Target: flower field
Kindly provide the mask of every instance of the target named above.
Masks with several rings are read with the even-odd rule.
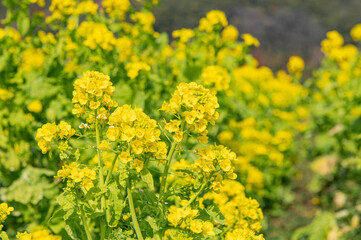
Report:
[[[7,11],[0,34],[0,240],[49,240],[191,239],[262,240],[356,240],[361,238],[361,53],[361,23],[349,30],[353,43],[345,43],[344,37],[336,31],[329,31],[319,46],[324,56],[319,66],[309,78],[303,75],[305,64],[301,57],[291,56],[285,69],[276,71],[260,65],[250,51],[261,46],[259,40],[247,33],[241,33],[229,23],[224,12],[213,10],[200,19],[197,28],[174,30],[171,36],[154,30],[155,16],[151,13],[158,0],[131,2],[127,0],[54,0],[45,8],[45,0],[2,0]],[[29,12],[34,4],[43,11]]]

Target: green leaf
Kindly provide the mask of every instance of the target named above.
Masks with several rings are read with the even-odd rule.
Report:
[[[122,187],[118,185],[115,181],[112,181],[108,186],[109,194],[109,198],[107,202],[107,208],[110,209],[111,216],[108,222],[109,226],[113,227],[117,226],[120,219],[122,215],[122,212],[124,207],[124,203],[123,199],[124,199],[123,191],[121,191]]]
[[[224,225],[225,223],[225,218],[219,209],[216,205],[212,205],[206,209],[206,212],[213,218],[221,224]]]
[[[9,240],[8,235],[7,236],[6,232],[1,231],[0,234],[0,238],[3,240]]]
[[[143,168],[141,172],[140,173],[142,179],[148,186],[151,191],[152,191],[156,190],[154,188],[154,182],[152,174],[151,174],[147,168]]]
[[[22,11],[18,13],[17,19],[17,23],[19,30],[20,34],[24,36],[28,31],[30,26],[30,20],[26,12]]]

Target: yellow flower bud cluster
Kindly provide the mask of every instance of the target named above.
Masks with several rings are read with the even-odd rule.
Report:
[[[75,104],[72,113],[77,115],[79,117],[83,115],[87,109],[91,111],[90,117],[88,120],[89,123],[94,120],[94,115],[93,113],[96,109],[98,115],[95,117],[102,119],[107,119],[107,115],[108,113],[106,109],[117,106],[117,103],[113,100],[111,98],[116,88],[112,86],[112,82],[110,81],[110,77],[102,73],[94,71],[88,71],[84,73],[83,72],[83,76],[75,81],[74,86],[73,97],[72,102]]]
[[[4,89],[0,88],[0,100],[5,101],[13,98],[14,97],[14,93],[6,89]]]
[[[220,114],[216,110],[219,106],[217,98],[211,91],[198,84],[192,82],[190,83],[182,83],[177,86],[177,88],[169,102],[170,103],[164,102],[160,110],[168,113],[171,112],[175,115],[184,118],[185,122],[187,125],[187,129],[193,130],[202,136],[197,138],[200,142],[204,144],[208,142],[208,138],[207,136],[208,132],[207,127],[208,123],[214,125]],[[182,140],[184,132],[181,128],[181,121],[177,120],[173,120],[166,124],[165,128],[170,132],[175,132],[174,140],[178,142]]]
[[[129,62],[125,67],[125,68],[127,72],[127,76],[132,79],[134,79],[139,75],[139,71],[143,70],[146,71],[150,71],[151,69],[149,65],[147,63],[143,62]]]
[[[121,153],[120,158],[123,163],[127,163],[133,160],[133,167],[139,172],[143,167],[143,162],[136,158],[132,158],[138,155],[149,153],[156,158],[161,159],[165,158],[167,151],[166,144],[160,140],[161,131],[158,128],[156,121],[145,114],[141,108],[137,108],[133,109],[130,105],[125,105],[115,109],[115,111],[110,115],[108,124],[110,125],[106,133],[107,138],[112,141],[123,141],[129,143],[130,147],[130,151]]]
[[[289,73],[294,74],[300,76],[302,75],[302,71],[303,71],[305,66],[302,58],[297,56],[291,56],[287,64],[287,68]]]
[[[227,70],[220,66],[215,65],[213,66],[209,66],[204,69],[203,70],[201,76],[204,85],[208,87],[211,87],[211,90],[214,94],[218,91],[226,90],[229,88],[230,78],[229,74],[228,74]]]
[[[204,221],[197,219],[196,218],[199,214],[198,210],[189,208],[188,206],[186,209],[175,207],[177,206],[171,206],[169,209],[168,218],[167,216],[168,221],[171,225],[175,227],[179,227],[182,229],[187,229],[196,234],[201,234],[205,236],[214,236],[215,234],[214,230],[213,229],[214,227],[212,223],[208,221]]]
[[[231,230],[226,234],[226,239],[244,239],[238,237],[243,236],[247,239],[264,239],[262,235],[257,236],[256,233],[260,231],[261,227],[261,223],[260,222],[263,218],[263,214],[258,202],[251,198],[246,198],[244,191],[244,187],[239,182],[231,180],[224,180],[221,188],[219,193],[209,192],[204,195],[204,200],[212,200],[218,206],[226,220],[226,226],[231,226]],[[238,236],[234,233],[238,232],[238,233],[242,235]]]
[[[94,187],[93,180],[97,179],[96,178],[96,173],[95,171],[88,168],[87,167],[81,168],[78,166],[80,165],[75,162],[73,162],[69,165],[65,164],[62,168],[62,169],[57,172],[57,176],[54,177],[60,178],[64,181],[67,180],[67,188],[70,192],[71,188],[82,187],[87,191]]]
[[[233,162],[236,160],[236,154],[225,147],[221,145],[215,146],[211,145],[206,147],[198,148],[196,151],[197,154],[202,156],[195,160],[194,165],[197,171],[204,174],[205,178],[210,178],[211,184],[211,189],[218,192],[222,184],[224,178],[232,179],[236,179],[237,176],[234,172]]]
[[[71,126],[67,123],[65,121],[61,121],[58,126],[54,123],[47,123],[37,130],[37,134],[35,140],[39,141],[38,144],[39,148],[41,149],[43,154],[47,153],[51,148],[50,143],[54,142],[58,142],[60,140],[65,140],[65,141],[59,144],[59,150],[64,151],[71,148],[67,145],[67,141],[75,134],[75,130],[71,128]]]
[[[58,236],[51,234],[46,230],[38,230],[32,233],[28,233],[26,232],[22,233],[18,233],[16,237],[17,237],[18,240],[60,240],[63,238],[60,236]]]
[[[109,30],[105,24],[95,22],[85,21],[80,24],[76,31],[77,35],[77,36],[83,39],[83,44],[93,50],[97,48],[98,46],[103,49],[109,51],[113,49],[116,42],[116,38],[115,38],[113,33]]]
[[[124,20],[127,12],[130,6],[130,4],[129,0],[103,0],[102,5],[105,9],[105,10],[109,15],[113,17],[115,16],[119,18],[120,20]]]
[[[4,222],[6,219],[8,215],[10,215],[11,212],[15,210],[14,209],[13,207],[9,207],[7,203],[1,203],[0,206],[0,224]],[[1,227],[0,230],[1,232]]]
[[[201,18],[200,20],[198,29],[201,31],[210,32],[212,32],[214,28],[224,27],[228,25],[228,22],[225,13],[221,11],[217,10],[213,10],[207,13],[205,18]]]

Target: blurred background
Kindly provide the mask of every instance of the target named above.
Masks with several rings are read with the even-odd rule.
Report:
[[[155,27],[156,31],[170,33],[174,30],[182,28],[193,28],[197,26],[200,18],[204,16],[209,11],[215,9],[221,10],[225,12],[230,24],[236,26],[241,33],[249,33],[260,40],[261,46],[253,50],[253,54],[259,61],[260,65],[265,65],[270,67],[274,70],[285,69],[288,58],[293,55],[298,55],[305,59],[306,65],[306,76],[311,74],[312,69],[318,66],[322,55],[319,47],[320,41],[324,38],[327,31],[336,30],[345,36],[345,42],[350,41],[349,34],[350,29],[356,24],[361,22],[361,0],[314,0],[310,1],[296,0],[180,0],[159,0],[160,4],[154,8],[154,12],[156,20]],[[6,13],[4,7],[0,5],[0,19],[4,18]],[[34,11],[38,10],[36,5],[34,5]],[[51,1],[47,0],[47,7]],[[133,0],[133,2],[139,2],[139,0]]]
[[[222,10],[226,13],[229,23],[237,27],[240,33],[249,33],[259,39],[261,46],[255,49],[253,53],[261,65],[266,65],[274,69],[285,69],[288,58],[293,55],[298,55],[305,59],[308,74],[310,74],[311,69],[317,67],[322,56],[319,45],[321,40],[325,38],[326,31],[336,30],[345,36],[345,42],[350,41],[349,34],[350,29],[356,24],[361,22],[361,0],[314,0],[310,1],[296,0],[181,0],[168,0],[160,1],[160,5],[155,8],[156,24],[157,31],[165,31],[169,33],[175,29],[184,27],[191,28],[196,27],[200,18],[204,16],[209,10],[216,9]]]

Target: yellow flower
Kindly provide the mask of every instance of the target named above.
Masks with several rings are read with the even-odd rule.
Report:
[[[102,150],[110,150],[110,148],[109,144],[106,140],[102,140],[102,141],[99,146],[99,149]]]
[[[288,72],[292,74],[301,74],[304,69],[304,63],[303,59],[297,56],[291,56],[289,60],[287,66]]]
[[[169,131],[171,133],[178,131],[179,131],[179,127],[181,123],[179,120],[171,120],[170,122],[165,125],[165,129]]]
[[[132,79],[134,79],[139,75],[139,71],[143,70],[146,71],[150,71],[150,66],[144,62],[131,62],[126,65],[125,68],[127,72],[127,76]]]
[[[7,203],[1,203],[0,206],[0,226],[1,224],[1,223],[5,221],[8,215],[10,215],[11,212],[15,210],[14,209],[13,207],[9,207]]]
[[[173,31],[172,35],[174,39],[175,38],[179,38],[179,41],[184,43],[188,42],[189,39],[194,37],[195,35],[194,31],[190,29],[182,28],[183,29]]]
[[[40,48],[28,48],[30,49],[26,49],[22,54],[22,60],[20,68],[24,71],[29,72],[35,69],[39,69],[43,66],[45,58],[45,56],[43,52]]]
[[[129,152],[122,152],[119,157],[121,161],[125,164],[129,162],[133,159],[130,154]]]
[[[221,36],[222,40],[226,41],[230,41],[233,42],[237,40],[238,38],[239,33],[237,29],[237,28],[233,27],[235,26],[230,25],[226,27],[225,27],[221,34]]]
[[[353,40],[356,41],[360,41],[361,39],[361,24],[358,24],[354,26],[351,30],[350,34]]]
[[[135,159],[133,161],[133,165],[132,167],[134,170],[135,168],[138,173],[143,169],[143,161],[139,160],[140,159]]]
[[[198,234],[202,232],[202,228],[203,226],[201,221],[197,220],[191,220],[190,225],[190,230],[193,232]]]
[[[206,222],[208,221],[204,222],[203,221],[202,230],[203,234],[209,236],[213,236],[215,235],[214,228],[213,224],[210,222]]]
[[[27,109],[31,112],[38,113],[42,111],[42,105],[40,101],[38,100],[34,100],[36,101],[32,101],[27,107]]]
[[[116,38],[114,36],[113,32],[110,31],[107,27],[107,26],[101,23],[85,21],[83,21],[77,29],[76,32],[78,37],[79,36],[82,40],[83,38],[83,44],[93,50],[99,47],[105,50],[109,51],[113,49],[116,42]]]
[[[260,44],[258,40],[259,39],[257,39],[250,34],[246,33],[248,34],[242,34],[242,39],[243,37],[244,43],[248,46],[253,46],[257,47],[261,45]]]

